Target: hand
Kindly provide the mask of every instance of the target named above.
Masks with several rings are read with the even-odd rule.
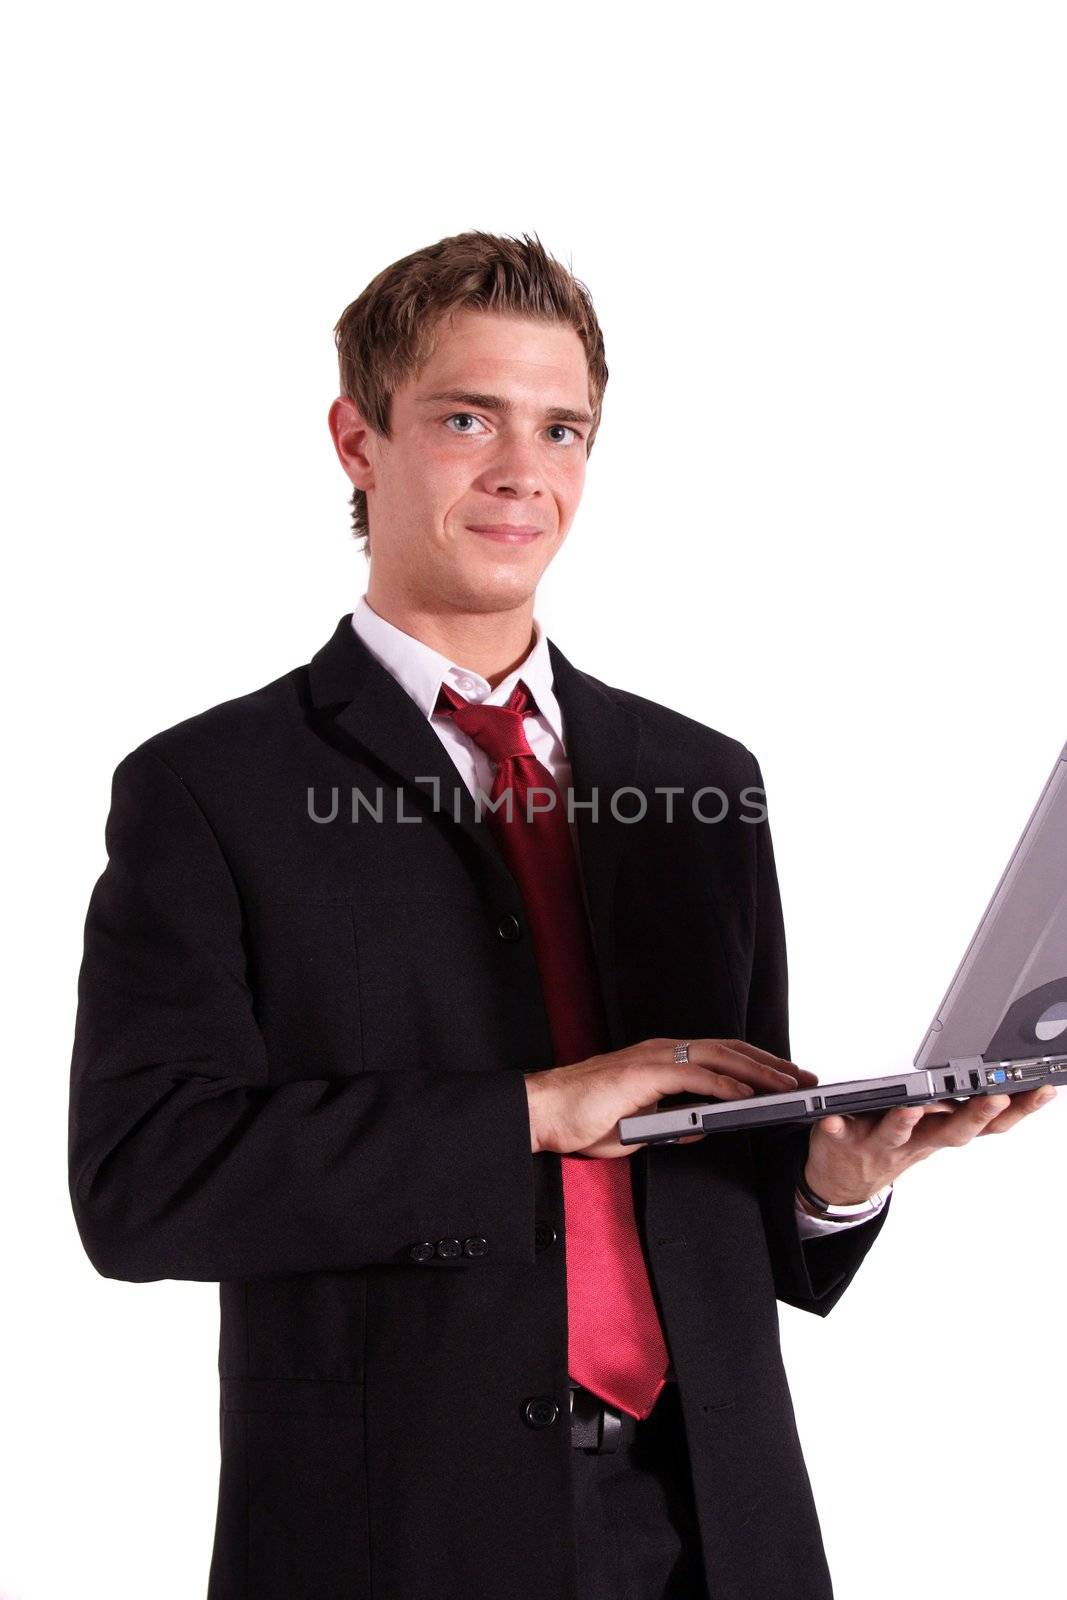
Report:
[[[658,1038],[567,1065],[525,1075],[530,1110],[531,1150],[612,1158],[630,1155],[645,1144],[621,1145],[615,1134],[620,1118],[657,1109],[659,1096],[690,1092],[713,1100],[749,1097],[757,1091],[780,1092],[818,1083],[816,1075],[764,1050],[739,1040],[697,1039],[689,1042],[689,1064],[678,1064],[673,1059],[675,1039]],[[678,1143],[690,1143],[707,1135],[700,1133],[679,1138]]]
[[[966,1145],[976,1136],[1007,1131],[1055,1096],[1055,1088],[1046,1085],[1010,1095],[975,1096],[959,1102],[953,1100],[898,1107],[882,1113],[833,1114],[813,1124],[804,1178],[815,1193],[832,1204],[861,1204],[907,1169],[939,1149]]]

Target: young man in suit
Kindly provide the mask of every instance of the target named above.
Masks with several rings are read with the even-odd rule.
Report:
[[[640,1600],[693,1594],[728,1600],[830,1600],[831,1584],[780,1355],[775,1298],[824,1315],[842,1294],[884,1221],[895,1176],[934,1150],[1019,1121],[1039,1096],[1004,1097],[649,1148],[618,1144],[618,1119],[681,1091],[730,1098],[816,1080],[789,1061],[784,933],[758,763],[741,742],[575,668],[533,618],[536,586],[574,521],[608,375],[589,293],[536,242],[473,232],[440,241],[382,271],[337,323],[342,389],[328,420],[371,562],[368,591],[307,665],[147,739],[116,768],[103,871],[88,910],[71,1083],[70,1184],[78,1229],[99,1272],[134,1282],[169,1277],[220,1282],[221,1485],[208,1600],[490,1600]]]

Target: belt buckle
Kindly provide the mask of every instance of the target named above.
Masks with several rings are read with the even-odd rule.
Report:
[[[633,1429],[625,1430],[623,1416],[617,1409],[583,1386],[572,1386],[570,1392],[570,1411],[572,1432],[575,1436],[575,1447],[584,1449],[591,1453],[616,1453],[625,1437],[631,1437]],[[576,1431],[576,1396],[580,1397],[577,1406],[577,1421],[580,1432]],[[577,1443],[579,1437],[590,1442]],[[595,1438],[590,1437],[595,1425]],[[634,1419],[626,1419],[632,1423]]]
[[[618,1411],[606,1403],[601,1403],[599,1452],[616,1452],[622,1439],[623,1428],[622,1419]]]

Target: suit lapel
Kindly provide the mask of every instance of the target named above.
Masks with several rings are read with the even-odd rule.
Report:
[[[352,628],[350,612],[340,619],[333,635],[308,664],[312,705],[406,787],[417,791],[474,845],[488,871],[506,877],[516,895],[519,889],[502,857],[487,817],[477,818],[475,802],[431,724],[397,680],[376,659]],[[610,813],[611,796],[635,781],[640,741],[640,723],[634,714],[620,706],[603,684],[574,668],[552,640],[548,640],[556,695],[562,711],[564,740],[571,767],[580,857],[597,964],[613,1037],[621,1043],[623,1031],[613,961],[612,926],[615,879],[624,828]],[[598,801],[598,821],[580,802]]]
[[[575,668],[550,639],[549,652],[553,664],[554,690],[562,711],[564,740],[571,768],[580,857],[597,964],[614,1049],[625,1043],[614,958],[614,891],[620,852],[629,839],[628,824],[618,822],[610,808],[613,794],[636,783],[641,734],[639,718],[618,703],[603,684]],[[597,801],[596,822],[590,808],[580,804],[595,797]],[[623,815],[631,814],[622,801],[619,808]]]
[[[333,636],[312,659],[308,670],[312,700],[315,706],[332,714],[332,722],[404,786],[425,796],[432,810],[440,812],[472,841],[492,871],[507,872],[490,827],[477,819],[475,801],[429,721],[394,676],[379,663],[351,626],[351,613],[341,617]]]

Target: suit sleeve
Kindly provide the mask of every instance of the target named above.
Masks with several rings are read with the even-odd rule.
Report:
[[[778,1300],[825,1316],[841,1297],[884,1224],[891,1205],[891,1194],[873,1218],[835,1232],[802,1238],[795,1203],[796,1183],[808,1158],[809,1126],[753,1129],[750,1136],[762,1213]],[[745,1040],[790,1060],[787,959],[783,916],[769,823],[765,820],[748,824],[756,834],[756,901],[754,951],[746,1015]],[[764,793],[760,765],[753,756],[753,787]]]
[[[413,1244],[445,1238],[486,1240],[485,1254],[464,1253],[461,1270],[487,1270],[486,1262],[534,1262],[534,1172],[525,1084],[522,1072],[365,1071],[346,1077],[273,1082],[247,976],[239,895],[217,837],[193,795],[167,762],[143,744],[116,768],[105,834],[108,862],[92,892],[86,919],[70,1080],[68,1139],[69,1190],[77,1228],[90,1261],[101,1275],[135,1282],[168,1278],[210,1281],[410,1262]],[[452,1260],[434,1260],[421,1270],[458,1270]]]

